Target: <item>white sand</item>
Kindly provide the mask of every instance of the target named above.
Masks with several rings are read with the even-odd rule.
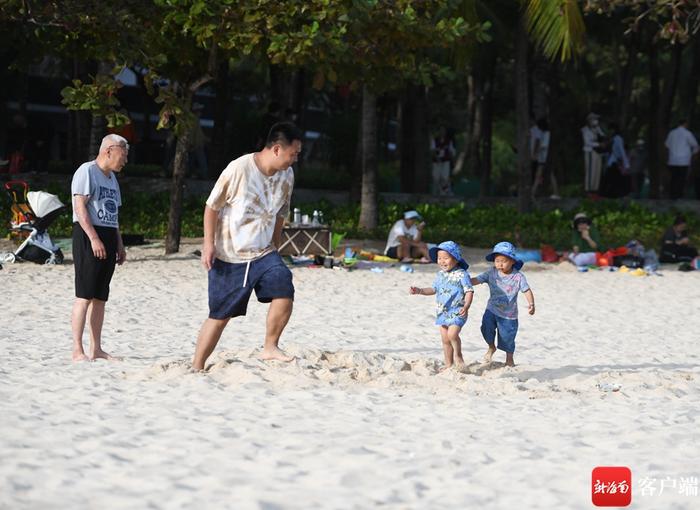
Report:
[[[478,328],[489,291],[478,286],[469,321],[461,336],[470,374],[436,373],[442,357],[437,327],[433,326],[433,298],[407,295],[408,285],[430,285],[436,266],[421,267],[412,275],[390,268],[384,273],[294,268],[297,302],[281,345],[300,358],[289,366],[255,360],[264,329],[265,306],[251,300],[247,317],[231,321],[205,375],[187,371],[198,329],[207,312],[206,276],[189,245],[177,257],[160,257],[161,249],[130,249],[130,261],[116,271],[104,329],[104,349],[127,358],[122,362],[70,363],[70,318],[73,266],[6,265],[0,273],[2,296],[0,348],[0,509],[293,508],[465,508],[590,509],[591,468],[606,465],[628,465],[633,471],[633,508],[700,509],[700,496],[684,495],[666,485],[662,495],[643,495],[637,482],[644,477],[700,477],[700,390],[700,275],[666,271],[664,277],[644,277],[602,272],[579,274],[567,268],[525,268],[537,302],[537,315],[528,317],[522,297],[515,369],[502,368],[503,352],[489,368],[478,363],[486,347]],[[481,251],[468,251],[473,274],[486,268]],[[605,383],[622,385],[619,392],[601,391]]]

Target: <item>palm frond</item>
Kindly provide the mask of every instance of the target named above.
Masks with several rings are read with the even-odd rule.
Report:
[[[562,61],[570,60],[582,48],[585,28],[581,12],[576,0],[528,0],[525,14],[528,31],[535,42],[540,48],[545,57],[552,59],[559,57]]]

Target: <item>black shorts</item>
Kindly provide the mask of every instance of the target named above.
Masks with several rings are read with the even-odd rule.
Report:
[[[391,247],[386,250],[386,256],[390,257],[391,258],[398,259],[398,246],[393,246],[395,247]]]
[[[94,256],[89,238],[77,221],[73,224],[72,243],[75,277],[75,294],[77,298],[88,299],[98,299],[102,301],[107,301],[109,296],[109,286],[115,269],[117,252],[117,229],[113,228],[96,226],[94,227],[107,252],[107,259],[98,259]]]

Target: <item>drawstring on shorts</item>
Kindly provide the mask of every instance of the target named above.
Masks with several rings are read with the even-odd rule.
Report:
[[[244,279],[243,286],[245,289],[247,282],[248,276],[251,263],[251,261],[248,261],[246,265],[246,269]]]

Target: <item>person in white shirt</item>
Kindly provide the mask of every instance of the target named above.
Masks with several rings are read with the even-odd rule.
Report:
[[[422,241],[422,232],[425,225],[419,213],[414,210],[404,212],[404,218],[396,222],[391,229],[389,233],[386,247],[384,252],[386,256],[399,259],[403,262],[412,262],[414,258],[420,257],[419,262],[426,263],[430,261],[427,244]]]
[[[584,169],[585,173],[584,186],[585,191],[590,194],[597,194],[599,190],[602,171],[603,158],[603,154],[599,153],[604,147],[604,133],[599,125],[599,115],[590,112],[587,117],[587,125],[581,129],[583,143],[584,161]]]
[[[532,198],[535,198],[539,186],[543,184],[546,179],[548,172],[552,190],[551,199],[559,199],[558,188],[556,177],[551,168],[547,171],[547,163],[550,141],[550,132],[546,118],[542,118],[537,121],[536,125],[532,126],[530,132],[530,150],[534,180],[532,191]]]
[[[669,132],[666,139],[665,144],[668,150],[668,156],[667,165],[671,175],[670,190],[670,198],[677,199],[682,197],[688,176],[689,170],[693,156],[698,153],[699,149],[698,142],[692,133],[687,129],[688,124],[685,119],[680,121],[678,126]]]
[[[209,316],[202,325],[195,349],[193,364],[194,370],[203,370],[207,359],[215,348],[230,318],[246,315],[248,302],[254,290],[259,302],[269,303],[264,344],[259,357],[264,360],[292,361],[294,357],[287,354],[279,348],[280,337],[292,313],[294,290],[291,271],[285,266],[276,248],[280,245],[284,221],[289,209],[294,181],[292,165],[296,162],[301,149],[302,132],[288,121],[272,125],[265,145],[261,151],[244,155],[231,162],[221,174],[207,200],[204,213],[204,238],[201,261],[208,273]]]

